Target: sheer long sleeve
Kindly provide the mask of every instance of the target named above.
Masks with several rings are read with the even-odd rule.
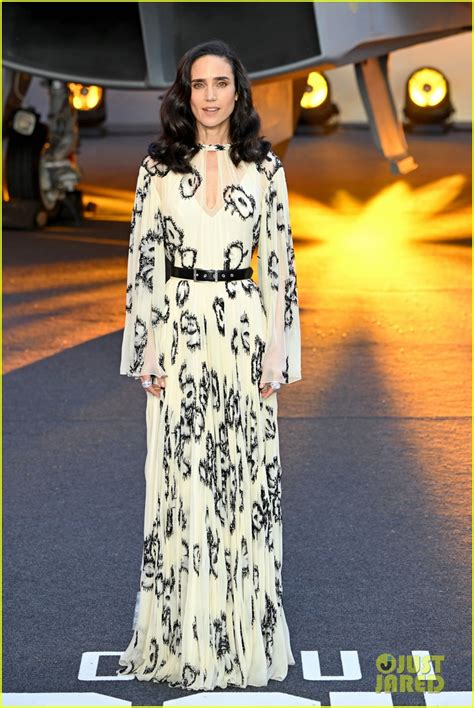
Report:
[[[159,322],[165,320],[169,303],[164,292],[166,278],[164,236],[160,196],[152,178],[156,172],[152,159],[146,156],[140,166],[137,180],[130,232],[125,309],[125,317],[121,353],[120,374],[135,378],[145,374],[149,375],[166,376],[158,339]]]
[[[301,379],[301,344],[299,307],[293,243],[289,214],[288,193],[284,169],[277,157],[273,156],[275,170],[263,195],[262,214],[258,248],[258,278],[267,320],[267,330],[266,347],[262,362],[263,369],[260,383],[275,381],[282,383],[291,383]]]

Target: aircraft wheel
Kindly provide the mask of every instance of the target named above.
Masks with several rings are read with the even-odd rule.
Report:
[[[60,209],[59,191],[53,188],[42,157],[47,145],[48,133],[48,126],[38,121],[31,135],[24,135],[12,130],[9,136],[6,160],[6,177],[8,192],[11,198],[38,200],[49,218],[54,218]]]

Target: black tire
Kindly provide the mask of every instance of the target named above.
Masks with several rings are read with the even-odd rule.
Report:
[[[22,135],[12,129],[8,140],[6,160],[6,180],[9,195],[13,198],[28,199],[41,199],[41,194],[39,182],[39,165],[41,152],[48,136],[48,129],[46,125],[38,121],[32,134],[28,136]]]

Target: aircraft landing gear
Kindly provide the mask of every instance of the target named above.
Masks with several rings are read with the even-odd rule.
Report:
[[[64,82],[46,79],[50,101],[47,125],[40,120],[40,115],[32,108],[21,108],[21,97],[17,94],[7,105],[5,124],[7,135],[5,174],[9,200],[3,203],[4,225],[12,228],[41,228],[54,221],[72,221],[77,225],[81,223],[83,215],[82,191],[75,189],[81,174],[75,158],[79,137],[77,122],[77,112],[73,105],[70,90]]]

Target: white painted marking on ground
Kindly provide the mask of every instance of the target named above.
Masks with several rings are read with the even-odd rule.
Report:
[[[321,671],[318,651],[301,651],[303,676],[305,680],[320,681],[360,680],[362,677],[358,655],[358,651],[349,651],[340,651],[342,670],[342,675],[330,676],[322,676]]]
[[[128,701],[109,696],[91,692],[79,693],[59,693],[2,693],[2,706],[90,706],[95,706],[118,705],[129,706],[133,704]]]
[[[427,667],[427,662],[423,660],[426,657],[431,657],[430,652],[425,650],[412,650],[411,653],[414,658],[415,664],[415,668],[418,664],[419,668],[417,673],[417,677],[423,680],[431,680],[436,681],[436,676],[433,665],[430,659],[429,664],[429,670],[425,674],[423,670]]]
[[[236,692],[228,691],[216,693],[209,691],[162,702],[162,706],[181,705],[206,706],[303,706],[322,706],[319,701],[307,699],[295,695],[279,692]]]
[[[467,708],[471,708],[473,698],[472,691],[442,691],[438,693],[430,692],[426,692],[423,694],[426,706],[463,706]]]
[[[122,652],[111,652],[103,651],[101,652],[85,652],[82,654],[78,677],[79,680],[86,681],[115,681],[132,680],[136,677],[132,674],[122,676],[117,674],[100,676],[96,674],[99,662],[101,656],[120,656]],[[119,668],[118,663],[116,668]]]
[[[384,693],[366,692],[362,691],[358,692],[347,692],[329,691],[329,706],[393,706],[392,693]]]

